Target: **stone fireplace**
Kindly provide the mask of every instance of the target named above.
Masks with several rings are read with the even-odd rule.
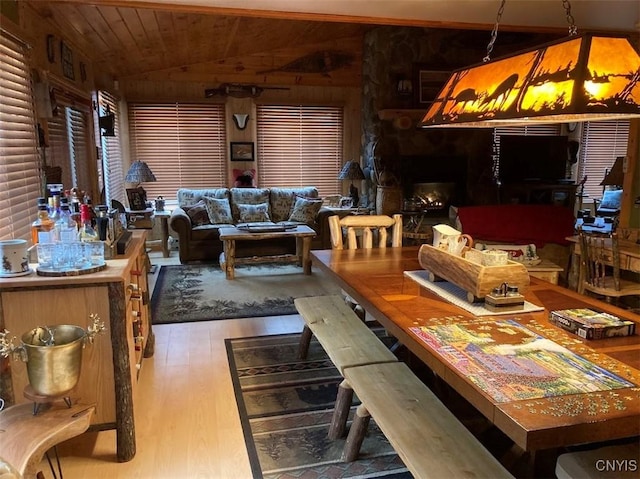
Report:
[[[375,206],[377,183],[381,169],[400,183],[405,198],[412,197],[414,183],[454,183],[455,187],[450,199],[458,204],[490,204],[497,200],[497,190],[492,178],[492,131],[488,129],[416,129],[417,124],[429,105],[416,101],[417,71],[423,69],[443,72],[480,62],[486,54],[486,46],[490,35],[489,31],[458,30],[384,26],[373,29],[365,35],[363,51],[362,145],[363,163],[366,179],[362,191],[363,203],[368,206]],[[548,41],[554,37],[547,35],[527,33],[499,32],[492,58]],[[411,79],[412,95],[407,94],[407,79]]]

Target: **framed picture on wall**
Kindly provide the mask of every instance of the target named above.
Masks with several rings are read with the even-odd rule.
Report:
[[[73,61],[73,53],[70,47],[63,41],[61,41],[61,60],[63,75],[67,78],[71,80],[75,80],[74,66]]]
[[[254,161],[255,157],[254,150],[254,142],[230,142],[230,157],[231,161]]]
[[[434,100],[449,78],[451,71],[430,69],[424,65],[417,64],[414,68],[415,84],[414,82],[415,102],[417,107],[426,107]]]

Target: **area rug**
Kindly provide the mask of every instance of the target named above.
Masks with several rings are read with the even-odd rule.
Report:
[[[382,477],[395,479],[412,477],[373,420],[369,424],[368,433],[363,443],[358,460],[346,464],[340,460],[345,438],[331,440],[327,437],[338,386],[342,378],[315,339],[311,341],[307,361],[296,360],[300,334],[288,334],[225,340],[235,394],[254,478],[277,479],[303,478],[307,479],[370,478]],[[355,397],[350,415],[349,426],[358,402]],[[381,330],[376,333],[385,341],[393,342],[393,338],[386,338]]]
[[[218,264],[199,264],[195,265],[176,265],[162,266],[158,275],[151,302],[152,316],[154,324],[296,314],[296,310],[293,301],[297,297],[332,294],[337,294],[341,291],[325,274],[314,267],[312,275],[304,275],[301,268],[290,264],[267,264],[245,265],[237,267],[234,280],[228,280]]]

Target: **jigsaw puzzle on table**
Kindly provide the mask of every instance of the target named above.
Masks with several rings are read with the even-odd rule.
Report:
[[[411,331],[487,394],[498,402],[504,402],[633,387],[633,384],[587,360],[554,342],[540,336],[513,320],[500,321],[450,322],[430,326],[412,327]]]

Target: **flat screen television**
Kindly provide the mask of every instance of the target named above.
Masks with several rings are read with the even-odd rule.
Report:
[[[499,177],[504,184],[530,181],[553,182],[564,180],[566,175],[566,165],[568,158],[568,136],[522,136],[502,135],[500,141]]]

